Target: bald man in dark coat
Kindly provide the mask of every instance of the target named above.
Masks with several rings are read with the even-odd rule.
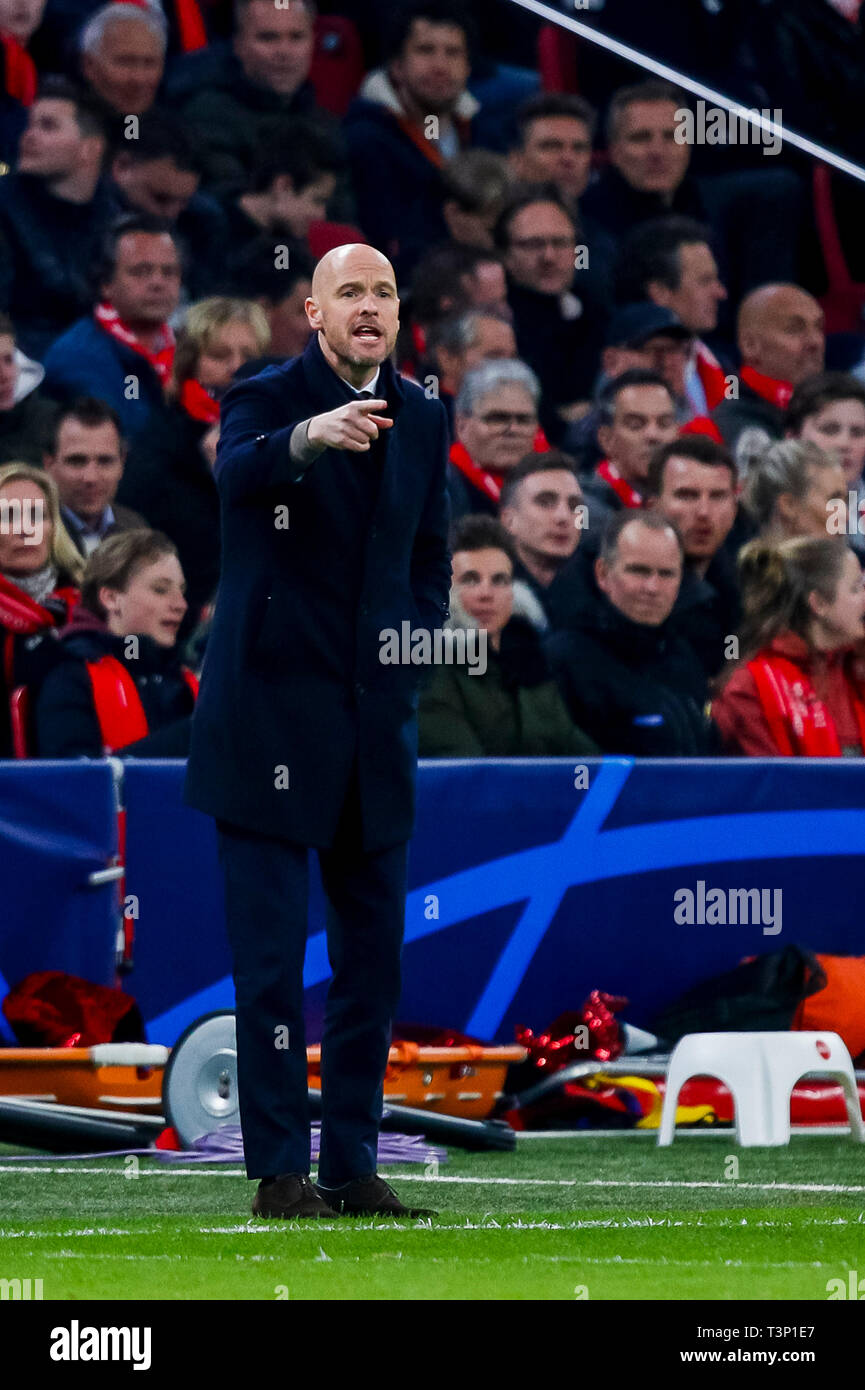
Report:
[[[261,1179],[252,1212],[275,1217],[373,1213],[405,1215],[408,1211],[376,1171],[377,1141],[391,1024],[399,1001],[407,848],[414,824],[419,666],[382,661],[387,629],[435,632],[447,617],[450,574],[446,489],[447,427],[443,406],[397,374],[390,361],[398,327],[399,302],[391,263],[369,245],[338,247],[318,264],[306,308],[314,333],[303,355],[236,384],[223,400],[216,474],[222,508],[223,570],[193,724],[184,799],[216,818],[235,980],[240,1109],[248,1176]],[[332,968],[322,1040],[322,1129],[318,1184],[311,1184],[302,971],[307,927],[308,848],[317,849],[328,906],[328,950]]]

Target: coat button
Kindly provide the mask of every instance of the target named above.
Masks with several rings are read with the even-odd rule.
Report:
[[[356,695],[360,697],[365,694],[365,688],[362,683],[357,682],[354,687]]]
[[[367,616],[369,613],[369,606],[366,604],[361,604],[359,611],[362,616]]]

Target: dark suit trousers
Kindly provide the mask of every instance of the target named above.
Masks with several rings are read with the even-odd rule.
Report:
[[[303,968],[307,931],[309,849],[301,844],[263,836],[217,819],[218,851],[225,878],[227,928],[232,952],[236,1002],[239,1104],[248,1177],[252,1178],[310,1171],[310,1124],[303,1005]],[[322,1120],[319,1180],[329,1187],[376,1172],[377,1144],[391,1027],[401,991],[400,960],[404,927],[407,843],[371,855],[362,851],[357,781],[353,777],[332,848],[317,851],[327,903],[327,944],[332,976],[326,1003],[322,1044]]]

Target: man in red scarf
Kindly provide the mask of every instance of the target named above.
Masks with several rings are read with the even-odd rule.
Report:
[[[130,439],[146,427],[153,414],[164,407],[164,388],[170,378],[175,348],[174,335],[168,321],[179,303],[181,283],[180,257],[174,234],[149,214],[132,214],[118,220],[111,232],[105,254],[99,299],[92,316],[79,320],[52,345],[44,360],[47,392],[61,399],[82,395],[97,396],[116,410]]]
[[[641,509],[645,501],[645,485],[652,455],[657,448],[672,441],[678,433],[675,401],[670,387],[660,374],[644,368],[633,368],[622,373],[603,390],[599,402],[599,424],[597,435],[604,457],[593,473],[581,477],[582,490],[589,509],[589,525],[593,554],[609,516],[624,509]]]
[[[785,411],[794,390],[803,380],[823,370],[825,349],[824,315],[814,296],[792,284],[766,284],[749,294],[740,305],[737,322],[737,336],[742,362],[738,375],[738,398],[723,400],[711,414],[727,447],[731,449],[742,472],[747,472],[751,459],[769,443],[783,437]]]

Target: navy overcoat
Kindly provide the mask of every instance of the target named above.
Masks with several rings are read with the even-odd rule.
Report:
[[[289,439],[295,424],[348,402],[354,394],[326,362],[315,333],[303,355],[236,384],[224,397],[216,472],[221,508],[222,572],[194,718],[184,792],[186,804],[253,831],[324,849],[331,846],[355,759],[358,767],[364,850],[373,853],[408,840],[414,824],[419,665],[382,663],[382,633],[408,623],[432,632],[448,617],[450,573],[446,487],[447,429],[444,407],[383,362],[375,396],[386,400],[394,425],[365,453],[325,449],[304,473],[290,458]]]

